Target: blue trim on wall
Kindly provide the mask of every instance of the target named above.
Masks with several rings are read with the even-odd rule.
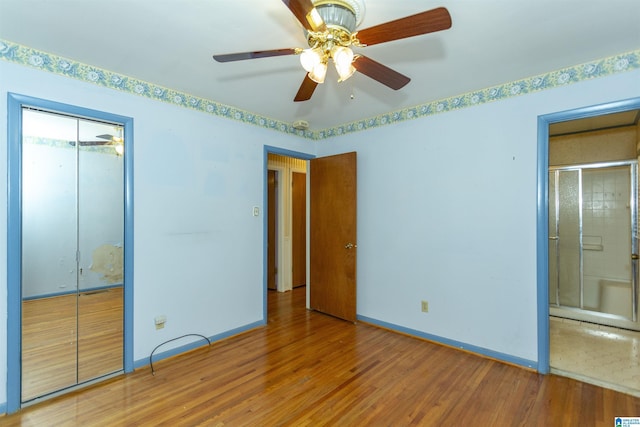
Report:
[[[537,272],[538,283],[537,288],[537,320],[538,372],[546,375],[549,371],[549,324],[548,269],[548,132],[548,122],[538,117],[538,149],[537,172],[537,230],[536,234]],[[539,285],[542,280],[545,286]]]
[[[281,155],[306,160],[310,160],[316,157],[315,155],[285,149],[278,147],[265,145],[263,155],[264,168],[263,179],[263,320],[266,324],[268,311],[267,307],[268,277],[268,253],[267,249],[268,239],[268,208],[268,155],[271,154]]]
[[[538,146],[537,189],[537,274],[538,358],[538,372],[545,374],[550,371],[549,353],[549,331],[548,254],[548,173],[549,125],[561,122],[632,110],[640,109],[640,97],[623,100],[543,115],[538,117]]]
[[[152,362],[154,362],[181,354],[197,348],[202,347],[208,344],[201,339],[197,339],[187,344],[173,348],[164,352],[155,354]],[[264,325],[264,323],[260,321],[246,325],[208,337],[212,344],[217,341],[219,341]],[[149,365],[149,357],[135,361],[134,365],[136,369]]]
[[[8,180],[7,187],[8,194],[7,215],[7,370],[7,404],[6,412],[11,413],[16,411],[20,408],[21,394],[21,299],[21,244],[21,214],[20,210],[21,202],[21,152],[20,147],[22,123],[21,104],[20,98],[8,93],[7,116],[7,126],[8,130],[7,141]]]
[[[265,145],[264,148],[266,154],[274,154],[279,155],[296,158],[304,160],[310,160],[316,158],[316,156],[312,154],[295,151],[278,147]]]
[[[502,361],[508,363],[517,365],[528,368],[535,368],[536,362],[477,346],[450,339],[409,328],[404,327],[364,316],[358,315],[358,320],[404,334],[453,347]]]
[[[124,297],[125,301],[124,324],[124,372],[133,372],[133,202],[133,118],[13,93],[7,93],[8,110],[8,163],[7,250],[7,311],[8,315],[7,334],[7,412],[11,413],[20,409],[21,403],[21,274],[21,174],[22,107],[25,106],[82,117],[96,119],[124,125],[125,145],[124,163],[125,167],[125,216]]]

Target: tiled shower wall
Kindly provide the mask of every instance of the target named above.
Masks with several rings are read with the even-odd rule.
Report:
[[[631,181],[630,170],[629,166],[598,169],[583,169],[582,193],[583,201],[582,209],[583,219],[583,246],[584,302],[586,307],[600,309],[601,280],[609,280],[630,282],[631,274],[631,208],[630,201]]]

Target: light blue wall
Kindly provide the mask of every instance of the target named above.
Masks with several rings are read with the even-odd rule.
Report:
[[[134,360],[143,361],[157,344],[182,334],[220,335],[263,321],[263,217],[252,217],[252,206],[264,207],[264,145],[320,155],[357,150],[358,159],[358,315],[367,319],[527,361],[537,361],[536,254],[536,227],[537,115],[637,96],[640,96],[640,69],[611,76],[315,142],[62,77],[11,63],[0,62],[0,99],[6,100],[8,91],[127,116],[134,118],[135,199]],[[6,324],[0,323],[0,405],[6,401]],[[0,319],[6,319],[6,245],[0,245]],[[6,143],[6,101],[0,103],[0,139]],[[0,185],[6,186],[6,150],[0,150]],[[166,328],[156,332],[152,319],[159,314],[167,315]],[[429,301],[429,314],[419,312],[422,299]],[[6,240],[6,226],[0,225],[0,242]],[[6,209],[0,211],[0,223],[6,225]]]
[[[318,143],[318,156],[353,150],[358,151],[358,315],[370,321],[534,367],[538,359],[537,326],[536,202],[537,198],[537,119],[539,115],[640,96],[640,70],[588,81],[371,130]],[[421,313],[421,300],[429,301],[429,313]]]
[[[7,188],[7,93],[11,92],[134,117],[134,248],[134,360],[144,362],[157,344],[187,333],[217,336],[263,321],[263,216],[252,216],[252,206],[263,207],[264,144],[307,153],[313,148],[307,140],[166,104],[0,61],[0,140],[4,149],[0,150],[0,186]],[[7,316],[7,249],[4,243],[0,245],[0,409],[6,400]],[[7,192],[0,199],[4,208],[0,210],[0,241],[7,242],[6,218]],[[154,316],[165,314],[168,320],[164,329],[155,330]],[[177,341],[174,346],[185,345]]]

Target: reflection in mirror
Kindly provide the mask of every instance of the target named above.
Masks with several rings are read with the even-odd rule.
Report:
[[[123,366],[123,328],[124,178],[122,151],[123,145],[123,126],[23,108],[22,176],[22,402],[28,401],[121,370]]]

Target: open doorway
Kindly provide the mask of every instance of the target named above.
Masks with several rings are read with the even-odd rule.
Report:
[[[538,270],[540,371],[554,373],[634,394],[640,395],[640,387],[637,383],[640,367],[634,351],[640,342],[640,324],[638,320],[638,200],[637,145],[640,140],[640,98],[545,116],[539,119],[539,187],[543,200],[539,199],[538,228],[547,232],[538,234]]]
[[[357,192],[356,179],[357,173],[356,152],[351,152],[316,158],[265,146],[264,198],[267,214],[264,219],[265,232],[264,269],[264,319],[268,318],[269,294],[304,288],[305,292],[306,307],[336,317],[352,322],[356,321],[356,304]],[[269,176],[274,176],[269,170],[269,156],[274,154],[283,156],[281,162],[290,162],[290,158],[301,159],[307,164],[305,170],[294,170],[283,165],[272,165],[276,177],[279,173],[289,177],[289,183],[275,185],[273,196],[269,197]],[[276,248],[272,256],[276,270],[274,276],[275,290],[269,290],[269,246]],[[294,240],[291,233],[297,228],[298,245],[302,247],[295,262],[293,255]],[[293,193],[297,193],[299,206],[305,199],[306,207],[300,207],[294,216],[292,208]],[[276,207],[273,217],[277,220],[269,227],[269,198]],[[273,243],[269,245],[269,228],[275,229]],[[295,271],[294,263],[301,264],[304,257],[303,271]],[[298,182],[300,191],[293,189],[294,181]],[[302,223],[294,224],[293,215],[297,221],[306,220]],[[304,172],[305,176],[295,176]]]
[[[268,233],[267,285],[269,290],[284,292],[306,285],[307,217],[306,201],[307,187],[307,164],[306,160],[279,154],[268,153],[267,185],[268,201],[267,215]]]
[[[265,152],[266,172],[265,205],[266,251],[265,260],[266,265],[265,304],[265,320],[269,314],[269,300],[275,298],[286,298],[297,304],[307,305],[307,289],[308,241],[307,210],[308,206],[307,195],[308,182],[307,178],[308,162],[313,156],[303,153],[293,152],[272,147],[268,147]],[[292,298],[293,290],[297,294],[304,293],[304,298]]]

